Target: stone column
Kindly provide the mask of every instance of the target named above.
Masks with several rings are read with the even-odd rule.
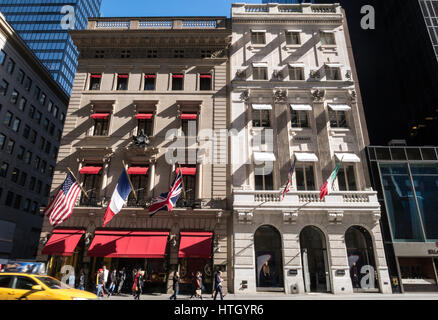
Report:
[[[147,196],[151,198],[155,197],[154,196],[153,192],[155,184],[155,168],[156,162],[155,160],[151,160],[149,165],[148,176],[148,185]]]
[[[197,163],[196,180],[196,188],[195,192],[196,192],[195,196],[195,200],[199,200],[202,199],[203,182],[202,167],[203,167],[202,164]]]

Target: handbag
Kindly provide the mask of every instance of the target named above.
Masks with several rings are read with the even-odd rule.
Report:
[[[201,289],[196,289],[196,295],[202,296],[201,295]]]

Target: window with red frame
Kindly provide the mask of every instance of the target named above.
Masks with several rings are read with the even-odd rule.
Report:
[[[127,74],[118,74],[117,79],[117,90],[128,90],[128,85],[129,75]]]
[[[100,90],[101,81],[102,75],[100,74],[91,74],[90,77],[90,83],[89,90]]]
[[[155,90],[156,78],[156,74],[150,73],[152,74],[145,74],[144,78],[145,78],[144,86],[144,90],[151,91],[151,90]]]
[[[200,74],[200,90],[205,91],[212,90],[212,75],[210,74]]]
[[[173,74],[172,75],[172,90],[183,90],[184,78],[184,74],[180,73],[175,73]]]

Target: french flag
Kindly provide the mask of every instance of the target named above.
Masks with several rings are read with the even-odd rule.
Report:
[[[112,220],[114,216],[120,212],[124,205],[128,197],[132,190],[130,184],[128,176],[126,170],[124,170],[121,175],[106,212],[104,218],[104,227]]]

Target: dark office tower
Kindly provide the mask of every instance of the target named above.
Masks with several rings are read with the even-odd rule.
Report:
[[[4,15],[8,21],[47,68],[50,72],[55,80],[59,83],[66,93],[70,95],[77,66],[78,51],[74,45],[68,32],[71,29],[81,30],[86,28],[89,17],[95,17],[99,16],[102,0],[0,0],[0,10]],[[74,8],[74,19],[68,19]]]
[[[262,3],[278,3],[291,4],[308,3],[314,3],[315,0],[262,0]]]

